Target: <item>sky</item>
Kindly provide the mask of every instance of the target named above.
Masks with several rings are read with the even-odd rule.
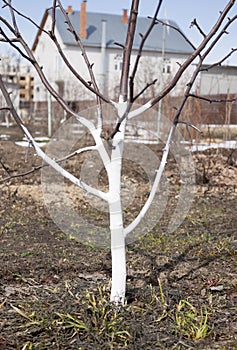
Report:
[[[200,42],[202,38],[196,28],[189,26],[195,17],[202,29],[207,33],[215,22],[219,16],[219,11],[223,10],[229,0],[164,0],[159,17],[160,18],[166,17],[175,21],[191,41],[196,45]],[[94,12],[98,12],[116,14],[122,14],[123,9],[129,10],[132,0],[87,0],[87,11]],[[39,24],[45,11],[45,9],[52,5],[53,0],[42,0],[38,1],[20,0],[12,0],[13,6],[27,15]],[[213,63],[222,58],[225,53],[229,52],[231,48],[237,48],[237,22],[232,25],[228,36],[227,34],[216,49],[208,59],[206,63]],[[140,0],[139,11],[139,16],[152,16],[155,10],[158,0]],[[32,44],[37,30],[24,21],[20,20],[19,24],[20,30],[30,44]],[[81,0],[62,0],[62,3],[66,9],[68,5],[72,6],[74,10],[80,10]],[[226,61],[226,64],[233,65],[237,65],[237,54]],[[235,4],[229,16],[237,14],[237,4]],[[6,51],[6,46],[0,42],[0,54]],[[2,17],[7,15],[6,9],[0,9]]]

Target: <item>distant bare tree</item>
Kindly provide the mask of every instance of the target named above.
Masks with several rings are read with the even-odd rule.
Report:
[[[121,43],[123,55],[119,94],[116,101],[106,97],[99,89],[93,71],[93,66],[89,60],[80,37],[73,28],[68,15],[64,9],[60,0],[53,0],[51,8],[53,15],[52,27],[49,31],[41,30],[52,39],[52,45],[55,45],[62,60],[81,84],[94,94],[97,105],[97,122],[88,119],[75,112],[52,86],[45,75],[39,63],[19,30],[16,15],[20,15],[32,23],[35,27],[39,28],[38,24],[34,23],[31,18],[17,11],[11,0],[3,0],[4,5],[9,8],[11,22],[4,17],[0,17],[1,25],[0,34],[1,41],[11,46],[25,59],[32,64],[44,86],[51,95],[62,107],[68,113],[84,126],[90,133],[93,139],[93,145],[76,150],[73,155],[69,154],[65,159],[86,152],[97,151],[101,159],[108,178],[109,190],[105,192],[89,185],[63,168],[58,160],[52,158],[42,151],[20,118],[15,109],[10,95],[2,77],[0,75],[0,87],[6,102],[1,108],[10,112],[39,157],[57,172],[87,193],[91,194],[101,199],[108,205],[109,211],[111,239],[112,273],[111,302],[124,303],[126,288],[126,264],[125,241],[127,235],[136,228],[150,207],[155,195],[162,176],[170,149],[177,127],[181,123],[196,128],[181,118],[183,109],[190,97],[197,98],[202,98],[191,91],[200,72],[204,61],[216,45],[229,31],[232,23],[236,21],[237,15],[229,17],[230,10],[235,6],[235,0],[225,1],[225,7],[220,10],[219,18],[208,33],[204,33],[197,20],[193,20],[192,24],[199,32],[202,38],[199,44],[196,48],[178,28],[172,28],[178,31],[191,46],[193,50],[192,54],[179,66],[172,79],[165,84],[160,92],[137,108],[134,104],[148,89],[156,83],[156,77],[147,83],[139,93],[135,94],[135,84],[139,63],[142,56],[144,45],[154,27],[159,23],[165,26],[170,26],[170,24],[159,21],[158,16],[163,1],[159,0],[154,14],[150,19],[150,24],[146,32],[141,35],[140,47],[134,64],[131,68],[131,55],[139,10],[139,0],[133,0],[131,6],[127,34],[125,43]],[[157,169],[154,182],[149,195],[140,212],[134,220],[125,228],[124,223],[121,196],[121,172],[126,128],[129,121],[137,117],[153,107],[173,90],[195,59],[197,62],[191,77],[186,83],[186,87],[179,105],[176,110],[171,127],[168,134],[160,165]],[[74,68],[65,56],[62,48],[55,35],[55,12],[58,7],[65,18],[65,23],[80,48],[87,66],[90,77],[90,81],[85,80]],[[111,105],[117,116],[115,124],[111,126],[111,131],[104,142],[103,130],[105,126],[103,116],[102,102]],[[230,52],[226,53],[224,57],[213,65],[220,65],[237,50],[233,48]]]

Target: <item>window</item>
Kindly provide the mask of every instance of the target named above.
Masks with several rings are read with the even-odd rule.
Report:
[[[114,58],[114,69],[117,71],[121,71],[122,69],[122,55],[116,55]]]
[[[165,58],[163,63],[163,67],[162,72],[166,74],[170,74],[171,72],[171,64],[170,59]]]

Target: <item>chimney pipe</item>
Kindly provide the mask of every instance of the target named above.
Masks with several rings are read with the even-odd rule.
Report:
[[[80,37],[84,39],[88,38],[87,37],[86,22],[86,0],[85,0],[81,3],[80,20]]]
[[[67,12],[68,15],[72,14],[73,12],[72,6],[70,5],[68,5]]]
[[[127,9],[123,9],[122,22],[122,23],[127,24],[128,22],[128,18]]]

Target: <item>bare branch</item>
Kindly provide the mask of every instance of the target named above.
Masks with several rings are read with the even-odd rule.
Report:
[[[53,29],[49,32],[46,31],[35,23],[35,22],[15,9],[11,4],[9,4],[4,0],[6,2],[6,6],[9,6],[14,15],[14,12],[28,20],[35,26],[46,34],[49,35],[54,42],[57,47],[58,51],[65,63],[71,71],[84,86],[98,97],[107,103],[111,103],[111,101],[101,94],[99,92],[94,78],[93,77],[92,66],[87,58],[87,63],[91,76],[93,86],[80,76],[69,62],[63,52],[57,40]],[[15,28],[10,25],[2,16],[0,19],[8,28],[15,36],[17,38],[17,42],[22,44],[22,45],[27,52],[31,51],[28,46],[19,32],[20,31],[16,32]],[[32,52],[27,56],[18,46],[13,44],[13,40],[8,37],[1,28],[1,33],[4,37],[6,42],[7,42],[25,58],[29,61],[34,65],[35,59],[29,56],[33,56]],[[77,37],[80,42],[80,38],[77,35],[71,24],[70,20],[60,1],[59,2],[60,8],[63,12],[67,19],[68,24],[74,32],[73,32]],[[83,57],[87,57],[84,49],[85,54]],[[83,46],[80,48],[83,50]],[[99,100],[97,104],[100,104]],[[53,11],[55,10],[53,6]],[[52,24],[52,26],[56,24]]]
[[[6,172],[7,172],[8,176],[2,179],[0,179],[0,183],[6,182],[10,180],[15,178],[24,177],[37,171],[40,170],[45,167],[49,166],[49,164],[45,163],[26,171],[21,173],[15,174],[10,174],[10,173],[9,169],[5,167],[5,166],[0,159],[0,163]],[[72,153],[62,158],[55,160],[55,162],[59,164],[64,161],[68,160],[82,153],[89,151],[96,150],[97,148],[97,146],[92,146],[90,147],[86,147],[79,149]]]
[[[23,50],[21,50],[10,41],[8,43],[22,53],[23,57],[24,57],[30,61],[36,70],[38,74],[39,77],[46,88],[50,93],[59,103],[63,108],[66,111],[71,115],[75,117],[85,126],[89,129],[94,128],[94,126],[92,122],[85,119],[85,118],[81,117],[71,109],[61,96],[59,95],[49,82],[43,72],[42,67],[40,67],[33,54],[31,50],[20,34],[18,36],[19,43],[20,42],[28,56],[21,51]],[[13,27],[0,17],[0,20],[2,20],[13,34],[16,34]],[[94,90],[87,84],[88,85],[88,89],[94,92]],[[8,39],[8,37],[5,38]]]
[[[80,48],[87,67],[88,69],[94,92],[96,96],[98,108],[98,123],[101,129],[102,127],[102,113],[101,100],[102,100],[108,103],[111,103],[111,101],[107,99],[104,95],[99,92],[99,90],[95,77],[92,67],[94,65],[90,63],[89,59],[83,44],[79,36],[76,32],[67,13],[64,9],[62,5],[60,0],[58,0],[58,2],[60,9],[64,16],[69,27],[69,31],[71,32],[74,37]],[[60,50],[60,55],[62,52],[62,50]],[[57,42],[57,48],[59,44]],[[74,72],[74,76],[75,74],[75,70],[73,70]],[[86,88],[88,84],[87,82],[86,86]],[[85,85],[84,81],[83,84]]]
[[[202,35],[205,39],[206,35],[201,28],[198,23],[196,19],[196,17],[191,23],[190,27],[194,27],[193,26],[197,28],[201,35]]]
[[[39,29],[43,32],[47,33],[47,31],[46,31],[42,28],[28,16],[25,15],[19,11],[14,7],[11,5],[7,4],[4,6],[7,6],[11,8],[13,12],[14,11],[17,14],[31,23],[38,29]],[[6,0],[4,0],[2,1],[6,3]]]
[[[196,50],[196,48],[193,44],[188,38],[180,29],[180,28],[177,27],[172,25],[172,24],[165,22],[161,20],[156,19],[156,23],[159,23],[170,28],[171,28],[179,33],[190,46],[195,50]]]
[[[183,124],[187,126],[192,128],[199,133],[201,133],[201,130],[191,123],[189,122],[179,120],[178,123],[179,124]]]
[[[56,10],[57,0],[53,0],[52,13],[52,21],[51,30],[52,34],[55,34],[56,18],[55,14]]]
[[[3,0],[4,3],[9,6],[11,16],[14,28],[16,33],[16,38],[19,34],[19,31],[15,16],[15,14],[11,4],[11,0],[5,1],[7,0]]]
[[[234,53],[237,51],[237,48],[232,48],[230,52],[225,56],[224,57],[224,58],[217,62],[213,64],[206,66],[208,67],[202,68],[201,67],[200,72],[203,71],[207,71],[212,68],[216,66],[221,66],[223,62],[227,59]]]
[[[30,57],[25,54],[18,46],[14,44],[15,42],[20,43],[19,37],[18,39],[10,39],[3,30],[4,29],[0,28],[0,33],[4,38],[5,39],[4,41],[10,44],[13,48],[19,52],[21,56],[30,62],[33,63],[33,62]],[[1,17],[0,16],[0,21],[2,21],[9,27],[7,28],[14,32],[14,30],[6,20]]]
[[[127,101],[128,93],[128,83],[129,71],[131,54],[133,43],[136,26],[137,17],[138,13],[139,0],[133,0],[132,2],[129,20],[126,41],[123,56],[123,63],[121,76],[120,87],[120,98],[121,102],[123,102]]]
[[[163,0],[159,0],[159,2],[154,15],[150,24],[145,34],[141,34],[141,41],[140,45],[133,69],[132,73],[130,77],[130,83],[129,81],[130,91],[130,101],[133,102],[136,98],[133,97],[134,93],[134,81],[138,67],[140,59],[142,55],[143,48],[146,41],[150,34],[156,23],[156,19],[158,15],[160,8],[162,4]]]
[[[145,87],[134,97],[133,98],[133,102],[141,96],[147,89],[153,85],[155,85],[157,81],[157,79],[154,79],[151,83],[147,83]]]
[[[10,176],[9,169],[9,168],[5,166],[5,165],[2,161],[1,159],[0,162],[0,163],[2,167],[9,176]]]
[[[197,99],[203,100],[210,103],[218,103],[231,102],[229,103],[237,101],[237,97],[235,98],[227,99],[229,98],[225,99],[213,99],[198,95],[194,94],[190,93],[192,94],[189,94],[189,96]]]

